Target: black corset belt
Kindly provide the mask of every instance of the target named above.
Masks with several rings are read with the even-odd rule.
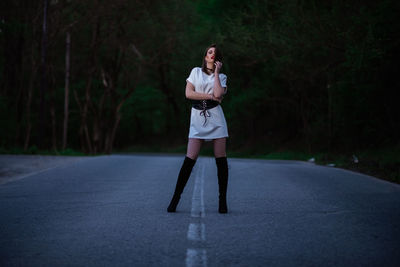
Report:
[[[192,100],[192,107],[198,110],[201,110],[200,115],[200,116],[204,116],[204,121],[203,126],[205,126],[207,122],[207,117],[210,117],[210,115],[208,111],[207,110],[215,107],[219,105],[219,102],[211,100]]]

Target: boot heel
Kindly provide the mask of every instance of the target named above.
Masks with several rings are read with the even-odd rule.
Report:
[[[167,209],[168,212],[175,212],[180,199],[180,196],[176,196],[174,195]]]
[[[219,207],[218,212],[223,214],[228,212],[227,204],[226,199],[226,198],[224,199],[220,199],[219,202]]]

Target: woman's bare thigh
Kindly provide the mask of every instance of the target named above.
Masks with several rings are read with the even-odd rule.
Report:
[[[223,138],[214,139],[213,142],[214,150],[214,154],[215,158],[224,157],[226,157],[226,139],[225,137]]]
[[[189,138],[187,148],[187,152],[186,156],[194,160],[196,160],[198,156],[202,145],[204,141],[205,140],[193,138]]]

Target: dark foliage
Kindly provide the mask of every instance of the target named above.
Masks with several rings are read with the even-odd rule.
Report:
[[[15,0],[2,2],[0,17],[0,148],[43,146],[40,149],[60,149],[62,140],[64,109],[66,33],[71,33],[71,69],[68,134],[68,146],[90,153],[111,152],[114,147],[120,148],[157,141],[166,145],[180,145],[186,143],[190,106],[184,96],[185,80],[193,66],[201,66],[203,49],[212,43],[217,43],[224,53],[223,72],[228,75],[228,93],[222,105],[228,122],[231,148],[264,146],[272,149],[293,148],[311,151],[347,151],[397,146],[400,133],[400,113],[397,107],[399,83],[397,66],[400,55],[400,43],[399,2],[393,0],[369,1],[242,1],[230,0],[186,1],[168,0],[160,1],[97,0],[81,1],[69,0],[49,1],[47,58],[45,68],[47,80],[44,103],[40,103],[43,2]],[[40,128],[40,108],[45,110],[45,129]]]

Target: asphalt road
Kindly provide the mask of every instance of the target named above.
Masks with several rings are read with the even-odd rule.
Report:
[[[218,189],[214,159],[203,157],[198,160],[183,194],[176,213],[166,213],[183,157],[167,156],[112,155],[83,159],[49,169],[0,185],[0,266],[400,266],[400,186],[360,174],[335,168],[317,166],[306,162],[229,159],[228,214],[218,214]]]

